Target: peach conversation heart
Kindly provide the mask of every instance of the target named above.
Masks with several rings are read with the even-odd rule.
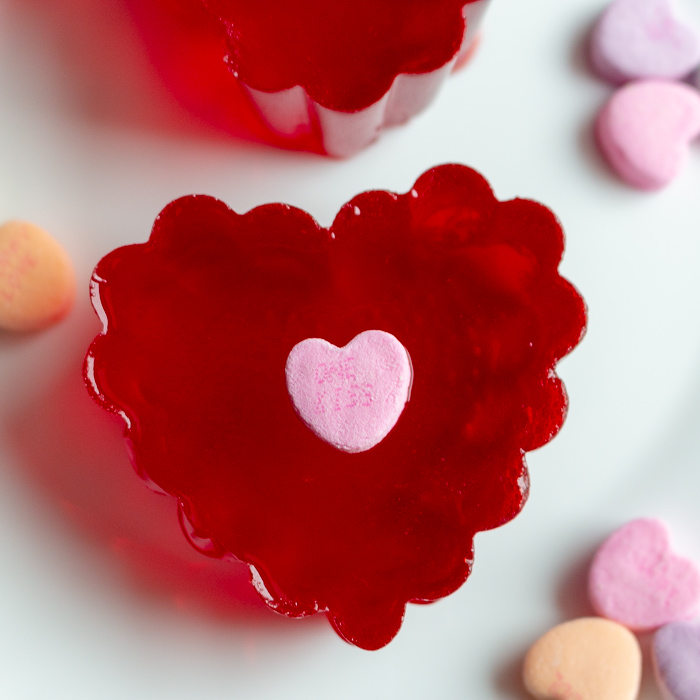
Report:
[[[526,656],[523,672],[524,684],[529,693],[541,700],[635,700],[638,695],[641,677],[641,650],[633,634],[617,623],[598,618],[583,618],[564,623],[550,630],[533,645]]]
[[[74,302],[76,284],[74,271],[70,258],[58,242],[45,231],[36,225],[25,221],[11,221],[0,225],[0,329],[15,331],[31,331],[44,328],[60,320],[68,314]]]

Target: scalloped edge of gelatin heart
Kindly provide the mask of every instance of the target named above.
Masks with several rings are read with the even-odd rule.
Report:
[[[318,230],[330,232],[344,226],[343,219],[356,216],[355,208],[364,209],[365,200],[376,195],[393,195],[392,199],[415,197],[414,192],[419,192],[428,197],[440,192],[444,183],[453,185],[458,181],[471,184],[466,190],[472,192],[481,188],[497,206],[516,201],[528,202],[530,206],[542,209],[556,232],[556,242],[546,244],[550,252],[542,258],[554,273],[562,291],[576,299],[577,321],[571,326],[578,328],[578,334],[569,336],[564,344],[553,344],[555,358],[546,375],[546,379],[555,379],[562,394],[563,403],[556,402],[549,405],[559,413],[558,426],[545,432],[529,430],[529,439],[521,443],[522,470],[517,482],[520,489],[520,501],[514,501],[493,518],[483,522],[479,527],[479,532],[503,525],[517,515],[525,504],[529,482],[525,453],[541,447],[554,437],[564,423],[568,398],[555,370],[558,362],[575,348],[583,337],[587,323],[586,304],[579,292],[559,271],[564,244],[564,233],[556,215],[546,206],[530,200],[498,200],[486,179],[475,170],[455,163],[432,167],[418,177],[410,191],[398,194],[385,190],[366,191],[357,195],[340,207],[330,228],[321,227],[308,212],[279,203],[269,203],[239,215],[222,201],[203,196],[233,216],[248,216],[259,210],[274,207],[289,208]],[[209,556],[233,556],[251,567],[251,580],[258,593],[270,608],[289,617],[301,617],[315,613],[326,613],[334,629],[342,638],[358,647],[369,650],[383,647],[395,637],[401,627],[407,604],[424,603],[443,598],[457,590],[470,575],[473,556],[473,539],[463,568],[459,568],[439,587],[439,592],[426,597],[399,597],[394,600],[384,619],[385,628],[370,633],[364,628],[358,628],[354,619],[348,617],[345,609],[327,605],[321,595],[315,595],[313,604],[299,603],[277,589],[273,576],[262,561],[223,548],[211,534],[199,528],[188,512],[188,506],[183,496],[176,491],[165,491],[151,480],[146,469],[140,462],[137,450],[131,447],[129,456],[138,474],[155,490],[170,494],[179,500],[178,515],[184,535],[195,549]],[[106,410],[121,416],[125,422],[125,438],[130,445],[132,425],[137,425],[139,419],[129,413],[103,391],[94,369],[100,346],[110,332],[110,322],[100,297],[100,287],[105,281],[99,274],[100,262],[93,273],[91,285],[92,304],[103,325],[102,332],[91,343],[83,368],[85,382],[93,399]],[[158,215],[148,241],[125,247],[153,248],[157,244],[156,232],[161,215]],[[178,199],[167,207],[177,206]],[[268,592],[277,590],[274,597]]]
[[[384,128],[403,124],[428,107],[453,69],[465,62],[478,41],[480,26],[491,0],[477,0],[464,5],[462,12],[465,23],[465,31],[460,48],[448,62],[433,71],[413,74],[403,73],[397,75],[388,91],[376,102],[358,111],[344,112],[326,107],[312,98],[301,84],[278,92],[267,92],[250,87],[241,79],[237,78],[262,120],[273,133],[286,140],[295,140],[311,135],[318,139],[325,154],[337,158],[350,157],[375,141]]]

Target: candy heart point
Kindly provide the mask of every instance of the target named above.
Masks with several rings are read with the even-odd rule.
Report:
[[[339,348],[324,340],[317,338],[307,339],[295,345],[288,357],[285,370],[287,387],[292,403],[300,418],[314,434],[338,449],[350,453],[364,452],[379,444],[394,427],[408,400],[412,381],[412,370],[408,352],[393,335],[380,330],[370,330],[359,334],[343,348]]]

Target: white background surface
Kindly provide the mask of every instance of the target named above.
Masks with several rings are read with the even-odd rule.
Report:
[[[585,570],[591,554],[606,535],[632,517],[657,515],[671,523],[679,550],[700,559],[700,155],[696,144],[682,176],[665,191],[650,195],[626,188],[609,173],[591,141],[591,120],[613,89],[588,73],[582,50],[584,36],[604,4],[602,0],[495,0],[487,20],[485,40],[473,64],[450,80],[431,109],[350,161],[340,162],[230,139],[198,124],[160,86],[115,0],[0,0],[0,219],[27,218],[47,227],[66,247],[76,263],[80,292],[75,312],[60,326],[39,335],[0,338],[0,697],[18,699],[285,698],[493,700],[525,697],[519,682],[521,659],[530,644],[552,625],[589,612],[585,596]],[[196,576],[198,560],[179,539],[174,504],[148,492],[131,472],[115,425],[90,404],[78,382],[82,355],[99,326],[89,307],[87,285],[93,265],[114,246],[146,240],[155,215],[171,199],[190,193],[214,194],[239,211],[274,200],[303,207],[327,226],[343,202],[367,188],[406,191],[429,166],[454,161],[471,165],[487,176],[500,200],[520,196],[541,200],[558,214],[568,235],[562,272],[583,292],[590,309],[589,332],[581,346],[559,366],[572,400],[568,422],[553,443],[529,457],[533,492],[524,512],[507,527],[477,536],[474,574],[458,593],[432,606],[410,606],[401,634],[384,650],[368,654],[342,642],[323,619],[291,622],[248,603],[211,603]],[[166,541],[172,576],[156,567],[159,537]],[[145,555],[132,552],[142,517]],[[163,533],[149,534],[151,508],[164,525]],[[686,0],[687,9],[700,23],[700,4]],[[658,697],[648,678],[641,697]]]

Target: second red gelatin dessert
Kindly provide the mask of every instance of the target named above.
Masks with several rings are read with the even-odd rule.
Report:
[[[349,156],[373,141],[382,127],[402,123],[427,106],[454,65],[470,51],[489,0],[344,0],[336,3],[325,0],[258,0],[168,0],[175,8],[185,2],[200,2],[220,31],[212,35],[211,42],[220,41],[219,64],[224,59],[273,133],[288,139],[317,138],[323,151],[334,156]]]
[[[554,365],[581,340],[587,320],[582,296],[558,273],[564,234],[551,210],[522,198],[499,203],[483,176],[463,166],[446,164],[428,171],[403,196],[384,191],[365,192],[343,206],[330,228],[322,228],[307,213],[283,204],[269,204],[239,215],[214,198],[192,195],[169,204],[158,217],[148,242],[117,249],[100,261],[93,275],[93,303],[105,326],[86,357],[86,377],[95,400],[123,417],[130,454],[139,474],[178,500],[183,529],[194,545],[213,557],[234,557],[250,565],[253,584],[270,607],[293,618],[324,611],[342,638],[372,650],[387,644],[399,630],[408,602],[430,602],[454,592],[471,573],[474,534],[507,523],[523,508],[530,484],[524,454],[548,442],[563,425],[568,400]]]

